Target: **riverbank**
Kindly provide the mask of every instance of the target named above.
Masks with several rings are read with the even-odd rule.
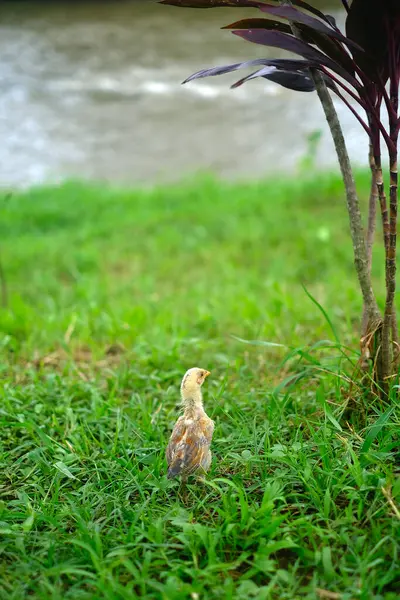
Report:
[[[0,590],[5,597],[70,598],[288,598],[396,598],[396,569],[399,521],[392,509],[400,499],[395,459],[399,416],[377,405],[366,419],[357,387],[350,381],[357,359],[357,338],[361,305],[354,272],[342,184],[336,175],[319,174],[314,178],[229,185],[210,178],[152,190],[129,190],[82,183],[66,183],[58,187],[38,188],[1,199],[0,250],[7,305],[0,313],[2,379],[0,425],[0,549]],[[212,472],[205,487],[190,486],[185,497],[165,477],[163,451],[176,415],[180,379],[186,368],[197,364],[213,371],[205,387],[205,405],[216,423]],[[368,192],[368,174],[359,173],[358,184],[364,203]],[[376,282],[382,278],[382,255],[379,249],[374,266]],[[327,313],[329,320],[304,291],[303,285]],[[239,339],[263,342],[253,346]]]

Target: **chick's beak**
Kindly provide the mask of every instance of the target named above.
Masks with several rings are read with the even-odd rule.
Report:
[[[210,371],[205,371],[204,378],[204,379],[208,377],[211,373]]]

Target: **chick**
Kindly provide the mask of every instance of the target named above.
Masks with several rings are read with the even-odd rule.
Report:
[[[210,372],[204,369],[192,368],[187,371],[182,380],[181,387],[181,396],[184,413],[175,424],[166,452],[168,467],[167,477],[170,479],[180,476],[185,483],[189,475],[195,474],[201,477],[208,471],[211,463],[211,453],[210,449],[214,428],[214,423],[205,413],[202,400],[201,386]]]

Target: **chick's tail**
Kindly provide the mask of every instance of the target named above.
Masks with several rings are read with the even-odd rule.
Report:
[[[167,476],[168,479],[172,479],[178,476],[183,474],[186,470],[188,455],[187,448],[185,444],[181,444],[176,450],[172,459],[169,465]]]

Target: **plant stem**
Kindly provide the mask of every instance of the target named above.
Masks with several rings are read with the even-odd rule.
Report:
[[[383,173],[382,171],[381,160],[380,156],[375,156],[376,172],[376,180],[381,212],[382,223],[385,254],[386,258],[389,248],[390,226],[386,195],[384,187]]]
[[[390,219],[389,248],[386,269],[387,292],[384,318],[383,333],[384,337],[387,329],[387,335],[390,344],[390,337],[392,333],[392,341],[398,343],[398,335],[396,314],[394,305],[394,301],[396,288],[396,256],[397,234],[397,200],[398,180],[397,157],[397,152],[390,155]]]
[[[380,133],[375,124],[374,126],[371,116],[369,119],[372,136],[372,141],[374,157],[375,171],[375,176],[380,206],[384,246],[385,256],[385,275],[387,280],[387,269],[390,238],[390,225],[387,201],[385,190],[381,160]],[[381,331],[381,350],[378,365],[380,368],[380,375],[378,378],[384,392],[387,392],[387,378],[391,368],[391,352],[390,331],[386,326],[385,332]]]
[[[384,377],[389,377],[392,373],[392,339],[397,336],[397,330],[396,315],[394,309],[394,301],[396,286],[396,262],[397,222],[397,182],[398,178],[397,167],[397,153],[390,153],[390,209],[389,232],[389,243],[386,254],[385,266],[386,288],[386,299],[383,324],[382,339],[382,354]]]
[[[391,367],[391,310],[388,314],[390,303],[390,296],[388,290],[391,285],[389,282],[391,278],[389,274],[391,263],[389,258],[390,246],[390,225],[386,194],[385,192],[380,153],[375,155],[376,175],[376,179],[380,205],[382,222],[385,256],[386,301],[385,310],[382,333],[382,346],[381,350],[382,364],[382,373],[381,382],[386,389],[387,383],[387,379],[390,373]]]
[[[371,184],[369,201],[368,220],[368,225],[366,239],[366,248],[367,254],[368,270],[371,277],[372,263],[372,252],[375,234],[376,224],[376,212],[378,195],[378,191],[376,181],[376,168],[372,144],[370,142],[369,149],[369,162],[371,174]],[[361,333],[362,336],[367,335],[368,323],[368,311],[366,306],[364,303]]]
[[[370,142],[369,149],[369,162],[371,174],[371,184],[369,202],[368,224],[366,241],[366,245],[368,265],[369,272],[371,273],[372,265],[372,252],[375,234],[376,224],[376,210],[378,195],[376,180],[376,170],[372,145]]]
[[[354,257],[354,261],[365,308],[368,316],[368,331],[373,330],[378,327],[382,320],[372,287],[370,274],[368,266],[368,259],[359,203],[352,170],[343,133],[337,113],[327,87],[321,73],[316,69],[309,69],[328,124],[334,144],[345,187],[347,206],[349,217]],[[301,33],[293,22],[289,22],[294,36],[301,40]],[[290,0],[280,0],[280,4],[293,6]]]
[[[313,75],[318,95],[324,110],[334,143],[345,187],[348,213],[349,215],[351,235],[353,244],[354,258],[355,265],[364,302],[368,315],[368,320],[375,325],[380,321],[380,314],[372,288],[369,264],[358,198],[350,162],[341,126],[331,97],[320,73],[314,71]]]
[[[397,213],[398,175],[397,150],[399,130],[398,123],[398,97],[399,77],[396,66],[397,62],[396,58],[397,50],[392,37],[389,47],[390,69],[390,111],[388,108],[391,145],[388,145],[390,170],[390,190],[389,194],[390,206],[390,212],[388,242],[385,265],[386,291],[386,298],[382,336],[382,346],[384,353],[384,369],[387,376],[392,375],[398,359],[398,331],[396,313],[394,302],[396,289]],[[397,346],[394,350],[392,343]]]

